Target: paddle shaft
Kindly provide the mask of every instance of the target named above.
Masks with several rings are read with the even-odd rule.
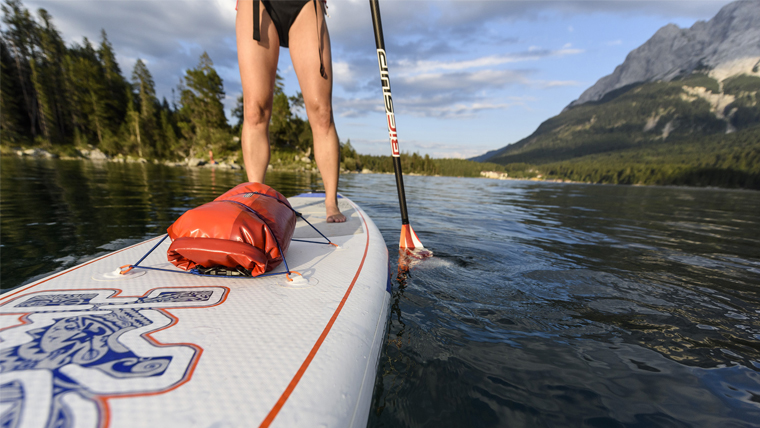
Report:
[[[386,115],[396,181],[402,220],[402,225],[409,224],[400,156],[393,104],[391,93],[390,81],[387,64],[379,5],[378,0],[369,0],[372,17],[374,31],[383,92]]]

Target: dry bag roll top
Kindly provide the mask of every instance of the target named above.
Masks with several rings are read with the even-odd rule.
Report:
[[[188,270],[198,267],[210,268],[218,266],[233,268],[242,267],[250,271],[253,277],[272,270],[281,263],[288,248],[295,229],[296,217],[286,198],[270,187],[260,183],[243,183],[228,191],[211,202],[188,211],[173,223],[167,230],[172,243],[167,253],[168,260],[181,269]]]

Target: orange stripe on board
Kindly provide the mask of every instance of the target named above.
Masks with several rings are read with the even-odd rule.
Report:
[[[364,217],[356,205],[356,211],[361,216],[364,223],[364,227],[367,238],[364,253],[358,269],[351,283],[336,310],[310,352],[281,396],[269,413],[260,425],[260,428],[265,428],[270,426],[299,382],[326,338],[349,296],[360,274],[368,252],[369,240],[369,231]]]

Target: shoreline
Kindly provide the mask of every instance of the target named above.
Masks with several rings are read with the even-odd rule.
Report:
[[[174,167],[234,170],[244,171],[244,166],[229,158],[219,161],[211,161],[200,158],[186,158],[182,161],[160,160],[150,160],[140,157],[119,155],[112,157],[107,155],[98,149],[75,149],[78,155],[74,156],[61,155],[41,148],[32,148],[26,149],[18,147],[12,147],[2,146],[1,154],[24,158],[32,158],[68,160],[76,160],[96,162],[150,164]],[[283,163],[279,160],[272,159],[266,171],[313,173],[318,175],[319,171],[314,161],[305,156],[295,155],[292,163]],[[356,171],[341,169],[339,174],[394,174],[391,172],[378,172],[367,169]],[[424,174],[413,173],[405,173],[404,176],[428,176]]]
[[[95,162],[157,164],[173,167],[219,169],[233,171],[237,170],[244,171],[244,167],[234,161],[216,161],[212,163],[207,160],[198,158],[187,158],[183,161],[169,161],[149,160],[139,157],[119,155],[115,157],[111,157],[97,149],[89,150],[76,149],[80,156],[62,156],[40,148],[34,148],[28,149],[3,147],[2,154],[22,157],[69,160],[79,160]],[[488,171],[482,171],[479,177],[450,176],[437,174],[432,175],[416,173],[404,173],[404,176],[435,177],[474,178],[496,180],[525,181],[559,183],[590,184],[598,184],[599,183],[581,182],[560,179],[524,178],[509,177],[504,173],[497,176],[487,175]],[[284,172],[320,173],[312,160],[305,162],[308,158],[296,156],[296,160],[288,166],[279,166],[273,163],[269,164],[267,171]],[[394,172],[378,172],[367,169],[354,171],[341,169],[339,174],[373,174],[394,175]]]
[[[234,161],[223,160],[211,162],[205,159],[197,158],[187,158],[182,161],[158,160],[150,160],[139,157],[119,155],[114,157],[109,156],[98,149],[87,150],[83,149],[75,149],[79,156],[69,156],[61,155],[39,148],[24,149],[17,147],[3,147],[2,154],[23,157],[68,160],[86,160],[94,162],[157,164],[173,167],[201,168],[235,170],[244,170],[243,166]],[[295,155],[293,163],[285,164],[270,162],[267,171],[290,172],[300,172],[319,173],[315,163],[307,157]],[[593,184],[559,179],[525,178],[508,177],[505,173],[501,173],[497,176],[487,175],[488,171],[482,171],[480,177],[469,177],[453,175],[429,174],[424,174],[413,172],[405,172],[403,176],[481,178],[499,180],[536,181]],[[340,174],[378,174],[393,175],[393,172],[377,172],[365,168],[361,170],[351,170],[341,169]]]
[[[218,169],[232,171],[244,171],[244,167],[230,158],[212,163],[207,160],[198,158],[187,158],[182,161],[169,161],[149,160],[139,157],[119,155],[115,157],[111,157],[97,149],[89,150],[76,149],[78,156],[64,156],[39,148],[24,149],[17,147],[1,146],[0,154],[22,157],[68,160],[79,160],[95,162],[158,164],[173,167]],[[403,174],[405,176],[471,178],[508,181],[518,181],[571,184],[622,186],[641,187],[658,187],[696,189],[734,190],[757,191],[753,189],[715,186],[699,186],[656,184],[634,184],[600,183],[557,178],[529,177],[510,177],[505,173],[495,173],[491,171],[481,171],[481,176],[473,177],[457,175],[425,174],[412,172]],[[290,163],[270,162],[267,171],[320,174],[314,162],[307,157],[296,155]],[[387,172],[373,171],[366,168],[360,171],[341,169],[339,174],[373,174],[394,175],[394,172]]]

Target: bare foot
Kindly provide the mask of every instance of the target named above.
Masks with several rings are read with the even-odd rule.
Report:
[[[326,212],[326,223],[339,223],[346,222],[346,217],[339,210],[336,205],[335,207],[327,207]]]

